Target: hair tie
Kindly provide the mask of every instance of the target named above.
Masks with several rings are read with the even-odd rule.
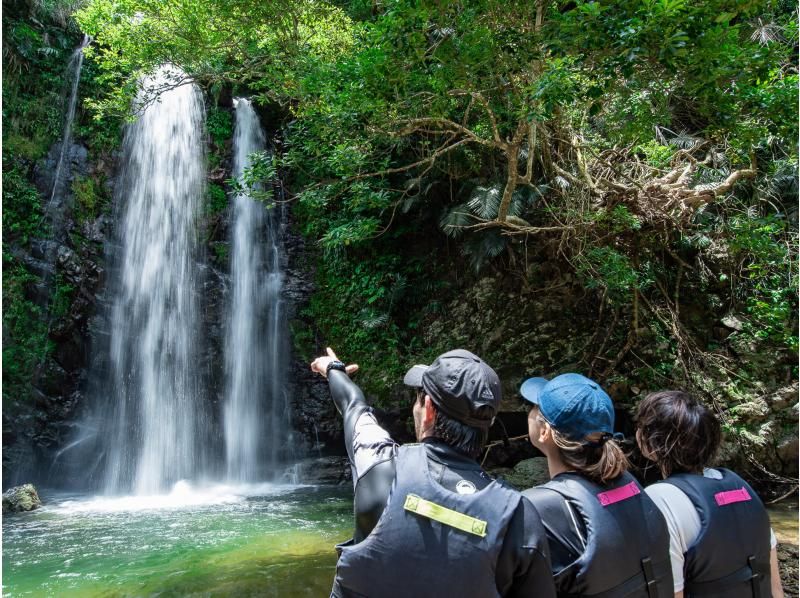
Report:
[[[587,446],[595,448],[602,447],[607,441],[612,439],[616,441],[620,441],[624,440],[624,435],[618,432],[614,433],[604,432],[601,436],[598,441],[588,441],[584,442],[584,446]]]

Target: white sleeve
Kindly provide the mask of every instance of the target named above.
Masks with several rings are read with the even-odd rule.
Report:
[[[676,593],[684,590],[684,566],[685,554],[690,546],[694,544],[698,537],[701,529],[701,524],[699,516],[691,501],[685,493],[675,486],[665,483],[659,483],[648,486],[645,491],[654,502],[665,518],[670,537],[670,557],[673,575],[674,589]]]

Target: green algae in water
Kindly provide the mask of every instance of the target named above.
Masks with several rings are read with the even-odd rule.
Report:
[[[197,504],[181,507],[116,510],[92,501],[57,498],[42,510],[3,518],[3,596],[78,596],[85,597],[162,596],[326,596],[330,590],[336,562],[334,544],[347,538],[352,530],[352,491],[348,488],[298,488],[276,487],[269,492],[218,504]]]

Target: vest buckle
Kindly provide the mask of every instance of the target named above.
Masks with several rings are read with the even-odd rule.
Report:
[[[646,557],[641,560],[642,569],[646,584],[647,593],[649,598],[658,598],[658,589],[653,569],[651,557]]]

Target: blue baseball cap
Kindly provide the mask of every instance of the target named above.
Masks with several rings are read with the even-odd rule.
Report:
[[[612,401],[599,384],[584,376],[574,373],[560,375],[550,380],[538,377],[525,380],[520,388],[520,393],[525,400],[533,405],[538,406],[541,414],[553,428],[571,440],[580,442],[593,433],[613,434],[614,424],[614,411]]]

